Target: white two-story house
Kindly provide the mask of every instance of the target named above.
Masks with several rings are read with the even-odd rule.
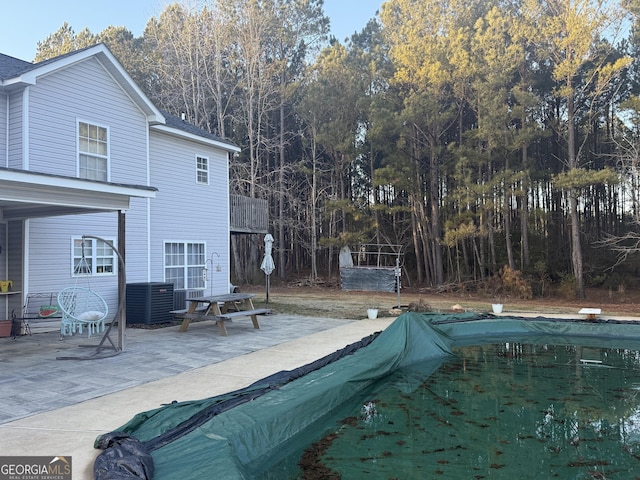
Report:
[[[35,64],[0,54],[0,280],[12,280],[11,290],[0,294],[0,319],[9,317],[12,310],[19,310],[30,292],[55,292],[69,286],[84,286],[98,292],[114,311],[118,300],[118,256],[99,239],[109,240],[126,256],[126,284],[140,282],[172,283],[176,290],[203,290],[209,293],[228,293],[229,284],[229,157],[240,150],[237,146],[156,108],[104,45],[96,46]]]

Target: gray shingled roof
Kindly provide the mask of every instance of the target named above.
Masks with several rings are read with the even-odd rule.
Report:
[[[18,59],[4,54],[0,53],[0,81],[17,76],[35,67],[35,64]]]
[[[217,136],[186,121],[165,111],[161,111],[166,120],[166,125],[169,127],[175,128],[201,137],[216,141],[232,146],[236,147],[236,144],[224,138]]]
[[[31,70],[45,65],[49,63],[57,61],[66,57],[74,55],[80,52],[94,47],[95,45],[94,45],[66,53],[37,63],[33,63],[25,61],[0,53],[0,81],[17,76]]]

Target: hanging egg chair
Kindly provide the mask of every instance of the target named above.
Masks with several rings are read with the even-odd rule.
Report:
[[[87,288],[76,286],[65,288],[58,293],[58,305],[62,313],[61,336],[77,334],[78,333],[82,334],[86,326],[89,336],[100,333],[105,330],[105,320],[108,314],[108,307],[106,301],[94,291]]]
[[[85,254],[85,239],[83,235],[81,246],[81,258],[74,267],[74,273],[76,277],[76,285],[62,289],[58,294],[58,305],[62,313],[61,336],[72,335],[76,333],[82,334],[85,326],[89,336],[105,331],[105,320],[108,314],[108,307],[106,301],[97,293],[89,288],[78,286],[78,278],[85,275],[89,283],[91,268]]]

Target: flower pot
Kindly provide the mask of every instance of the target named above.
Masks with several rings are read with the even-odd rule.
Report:
[[[13,284],[11,280],[2,280],[4,281],[0,281],[0,292],[5,293],[6,293],[10,290],[8,289],[13,287]]]
[[[12,321],[10,320],[4,320],[0,321],[0,337],[7,337],[11,336],[12,326]]]
[[[374,308],[371,308],[367,309],[367,315],[369,319],[376,319],[378,315],[378,309]]]
[[[492,304],[492,310],[494,311],[492,312],[497,314],[502,313],[503,309],[503,304]]]

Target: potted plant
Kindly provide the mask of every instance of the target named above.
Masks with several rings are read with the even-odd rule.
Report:
[[[12,320],[1,320],[0,323],[0,337],[7,337],[11,336],[12,326]]]
[[[367,311],[367,317],[370,319],[375,319],[377,318],[379,309],[377,308],[368,308]]]
[[[493,313],[498,314],[502,313],[504,304],[504,299],[502,295],[495,295],[492,302],[492,311]]]

